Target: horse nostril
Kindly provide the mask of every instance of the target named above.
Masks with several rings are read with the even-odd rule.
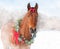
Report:
[[[34,31],[31,27],[30,29],[30,32],[33,33],[34,33]]]
[[[33,30],[36,31],[36,28]]]
[[[34,29],[30,28],[31,31],[34,31],[32,30]]]

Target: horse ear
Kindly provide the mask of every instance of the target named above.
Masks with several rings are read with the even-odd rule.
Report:
[[[30,9],[30,4],[29,2],[27,6],[28,10]]]
[[[38,4],[36,3],[35,8],[37,11],[38,7]]]

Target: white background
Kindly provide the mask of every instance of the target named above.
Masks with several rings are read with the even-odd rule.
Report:
[[[31,49],[60,49],[60,31],[41,31],[37,33],[37,37],[36,38],[34,44],[32,44]]]

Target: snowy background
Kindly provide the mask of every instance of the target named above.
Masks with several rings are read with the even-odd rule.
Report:
[[[36,37],[34,42],[31,46],[31,49],[60,49],[60,0],[32,0],[34,1],[30,0],[25,1],[27,0],[17,0],[19,1],[15,0],[0,0],[0,29],[2,25],[6,23],[10,20],[12,19],[17,20],[15,19],[22,18],[24,16],[27,11],[27,7],[26,7],[28,2],[37,2],[39,6],[38,10],[39,16],[38,17],[37,30],[37,37]],[[1,28],[0,30],[0,49],[3,49],[3,45],[1,39]],[[30,5],[33,6],[33,4]]]

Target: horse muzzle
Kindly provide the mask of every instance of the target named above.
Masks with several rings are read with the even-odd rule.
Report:
[[[30,28],[30,32],[33,33],[37,32],[36,31],[36,28],[34,29]]]

